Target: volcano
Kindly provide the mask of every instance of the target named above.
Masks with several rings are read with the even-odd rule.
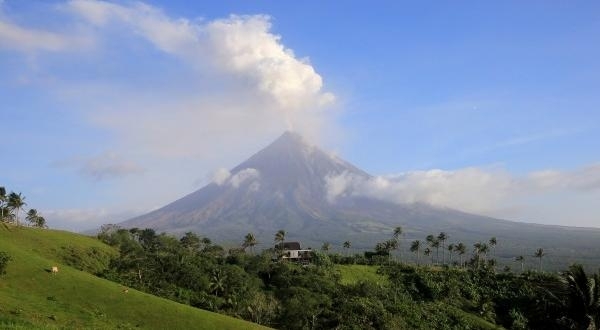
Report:
[[[424,204],[398,204],[361,196],[343,195],[333,200],[327,194],[327,178],[343,175],[370,180],[371,175],[351,164],[307,142],[298,133],[286,132],[271,144],[225,174],[221,178],[186,196],[152,212],[121,223],[122,227],[152,228],[159,232],[167,232],[178,234],[191,231],[221,242],[239,243],[246,233],[253,232],[265,248],[272,245],[274,233],[281,228],[288,233],[288,238],[302,241],[304,246],[319,246],[325,241],[337,246],[348,239],[356,247],[372,247],[378,240],[390,238],[394,228],[401,225],[404,230],[406,239],[423,239],[426,235],[446,232],[450,238],[449,242],[459,240],[468,244],[478,241],[486,241],[493,236],[503,243],[498,246],[499,257],[509,258],[514,255],[531,254],[538,247],[553,249],[563,257],[574,251],[599,258],[600,248],[597,243],[600,238],[600,229],[553,226],[507,221]]]

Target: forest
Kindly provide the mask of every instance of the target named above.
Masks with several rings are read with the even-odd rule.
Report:
[[[581,265],[573,265],[562,273],[537,271],[514,272],[509,269],[497,270],[492,258],[484,258],[481,252],[484,243],[477,243],[469,260],[457,263],[407,264],[390,254],[394,244],[389,241],[376,244],[374,251],[360,255],[329,253],[327,242],[320,251],[314,251],[310,264],[296,264],[279,258],[282,252],[276,247],[257,253],[252,252],[253,234],[247,234],[240,248],[226,250],[209,239],[189,232],[179,239],[166,234],[157,234],[151,229],[125,229],[105,225],[98,238],[120,250],[119,256],[112,260],[108,269],[98,275],[130,287],[196,307],[248,320],[275,328],[290,329],[472,329],[476,328],[541,329],[596,329],[600,323],[600,279],[598,274],[588,274]],[[384,280],[342,284],[337,264],[366,264],[375,267]],[[275,233],[274,243],[284,241],[285,231]]]

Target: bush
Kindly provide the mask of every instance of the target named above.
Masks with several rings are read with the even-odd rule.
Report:
[[[8,262],[12,260],[12,258],[5,252],[0,251],[0,275],[2,275],[6,273],[6,268],[8,264]]]

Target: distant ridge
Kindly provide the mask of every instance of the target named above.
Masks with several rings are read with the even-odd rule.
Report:
[[[494,235],[499,239],[498,256],[509,262],[514,255],[531,254],[534,248],[544,247],[549,251],[548,258],[559,255],[568,256],[574,253],[588,257],[583,262],[600,261],[600,229],[549,226],[521,223],[480,216],[449,209],[442,209],[423,204],[396,204],[364,197],[348,196],[338,198],[332,202],[327,199],[325,180],[327,176],[345,173],[360,177],[371,178],[369,174],[353,165],[308,143],[298,134],[287,131],[273,142],[231,170],[230,176],[218,183],[214,182],[157,210],[121,223],[125,227],[148,227],[177,234],[193,231],[217,240],[237,245],[246,233],[253,232],[265,248],[272,244],[274,233],[280,229],[287,230],[289,238],[302,241],[304,246],[318,247],[325,240],[339,247],[344,240],[350,240],[356,248],[372,247],[377,240],[390,238],[394,226],[403,226],[406,239],[423,239],[427,234],[448,233],[452,241],[460,240],[470,244],[476,241],[485,241]]]

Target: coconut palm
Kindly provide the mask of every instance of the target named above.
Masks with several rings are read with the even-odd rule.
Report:
[[[545,255],[546,255],[543,249],[544,248],[538,248],[535,253],[534,256],[534,257],[539,258],[539,270],[542,271],[542,260]]]
[[[489,245],[491,249],[492,253],[492,257],[495,257],[495,247],[497,244],[497,238],[495,237],[491,237],[488,242]]]
[[[400,259],[402,258],[401,241],[400,239],[403,234],[403,230],[401,226],[398,226],[394,228],[393,237],[396,240],[398,248],[396,248],[400,250]]]
[[[522,273],[524,270],[524,256],[520,255],[520,256],[515,257],[515,261],[520,262],[520,267]]]
[[[36,209],[30,209],[27,214],[26,216],[26,220],[32,225],[34,226],[38,223],[37,222],[39,215]]]
[[[453,258],[453,254],[455,246],[456,245],[452,243],[447,246],[447,249],[449,253],[449,264],[452,265]]]
[[[435,248],[438,253],[437,253],[439,257],[439,249],[440,243],[438,239],[433,235],[429,235],[426,237],[426,241],[428,242],[430,248]],[[432,264],[433,262],[433,256],[432,258]],[[439,260],[439,259],[440,258],[436,259]]]
[[[463,256],[466,252],[466,245],[461,242],[459,242],[459,243],[455,245],[455,250],[459,255],[461,268],[463,265]]]
[[[281,229],[276,232],[275,234],[275,244],[278,248],[280,253],[283,253],[283,242],[285,242],[285,230]]]
[[[563,273],[562,277],[567,289],[568,303],[567,308],[569,316],[576,324],[577,329],[600,329],[600,274],[595,274],[588,276],[581,265],[574,264],[569,269],[569,270]]]
[[[16,194],[18,193],[11,192],[8,197],[8,206],[14,213],[15,211],[15,217],[17,226],[19,226],[19,211],[23,209],[23,206],[27,205],[25,202],[25,197],[20,193]]]
[[[432,257],[431,262],[433,265],[433,258],[432,251],[429,247],[424,250],[424,254],[425,256],[429,256],[431,255]]]
[[[484,244],[480,242],[477,242],[473,245],[474,249],[473,253],[477,263],[476,264],[476,265],[478,269],[480,265],[481,253],[482,253],[481,251],[483,247]]]
[[[442,260],[442,264],[445,264],[445,242],[448,238],[448,235],[444,232],[440,232],[440,233],[437,237],[437,239],[440,243],[440,245],[442,249],[442,255],[443,253]]]
[[[343,248],[346,249],[346,254],[348,257],[349,253],[349,249],[351,248],[351,242],[349,241],[345,241],[343,244]]]
[[[46,228],[46,221],[44,217],[42,216],[38,216],[36,220],[36,222],[35,226],[41,228]]]
[[[416,240],[412,242],[410,247],[410,251],[416,253],[417,259],[417,265],[419,264],[420,254],[421,242],[420,240]]]
[[[249,247],[252,254],[254,254],[253,248],[257,243],[257,241],[254,234],[253,233],[249,233],[245,236],[243,246],[244,249],[248,247]]]

